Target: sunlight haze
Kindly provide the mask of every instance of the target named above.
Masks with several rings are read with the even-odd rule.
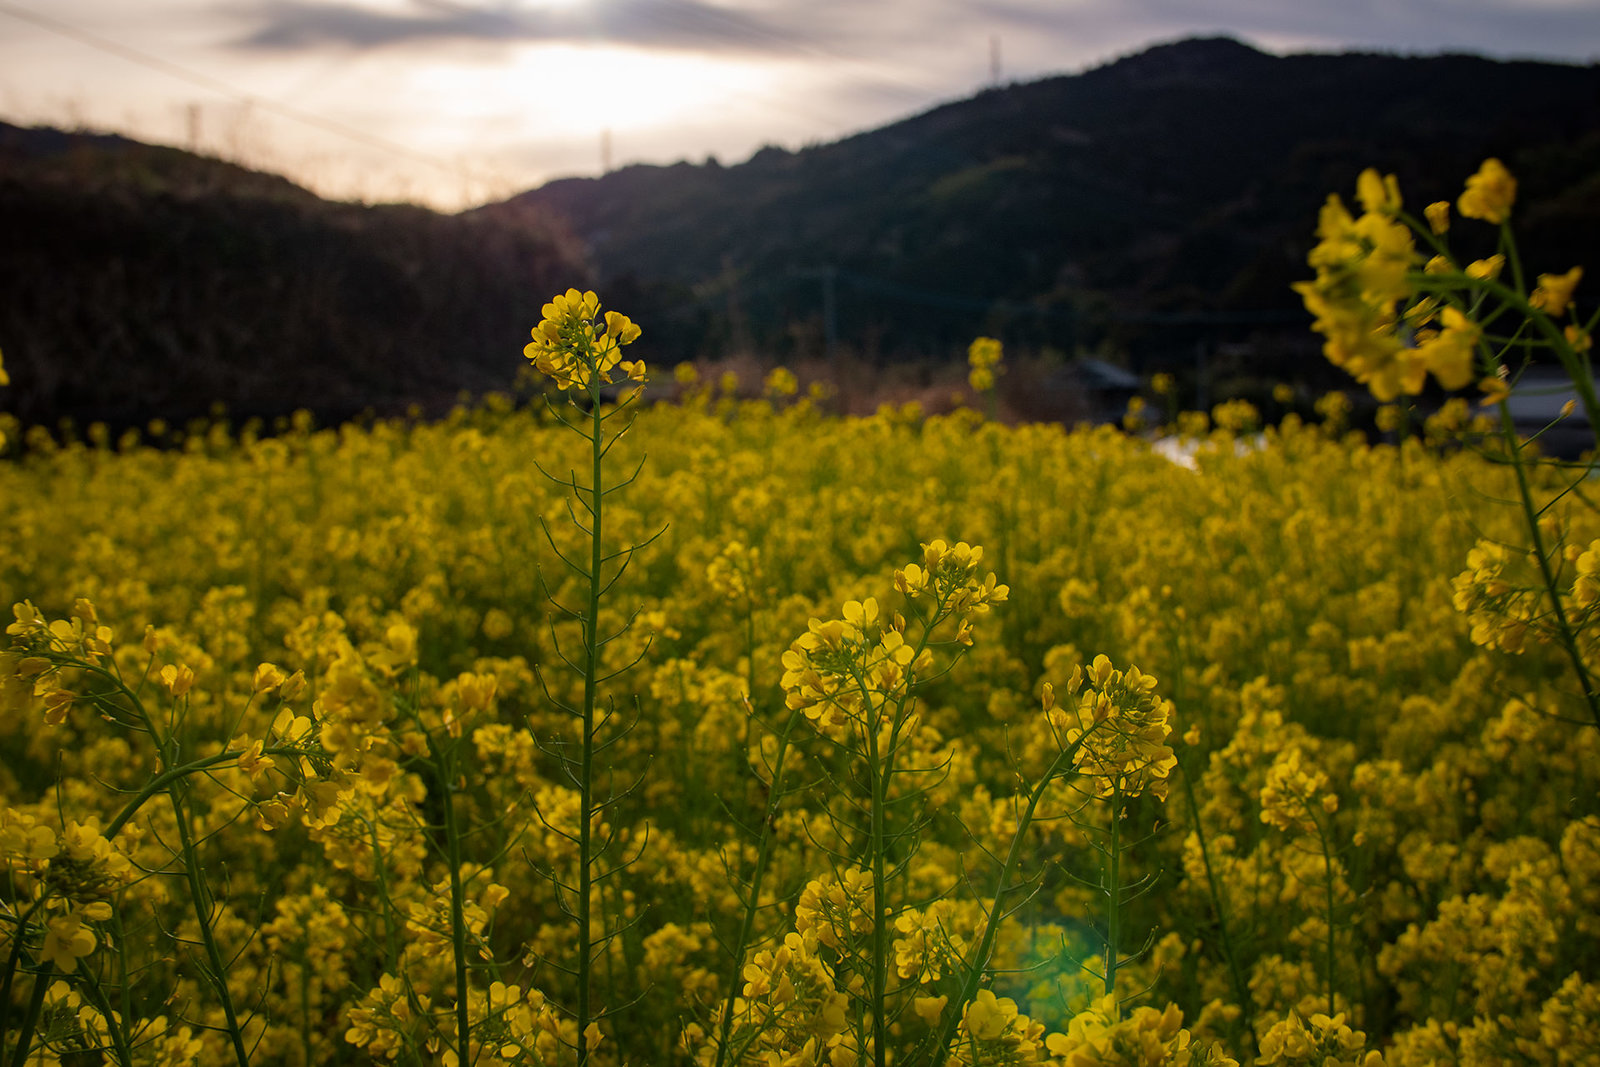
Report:
[[[869,4],[826,0],[278,0],[0,0],[0,121],[97,130],[193,149],[283,174],[325,196],[366,200],[411,199],[449,210],[504,197],[557,177],[592,174],[637,162],[741,161],[766,143],[794,149],[871,129],[1000,83],[1079,71],[1155,43],[1190,35],[1225,33],[1272,52],[1362,49],[1417,53],[1455,51],[1589,63],[1600,53],[1600,13],[1593,4],[1559,0],[1408,0],[1379,6],[1215,0],[1204,5],[1162,1],[898,0]]]

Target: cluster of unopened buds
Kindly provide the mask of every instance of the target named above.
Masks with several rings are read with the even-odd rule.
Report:
[[[925,648],[919,657],[904,637],[905,619],[899,615],[883,620],[876,599],[868,597],[865,601],[848,601],[844,606],[841,618],[829,620],[811,619],[806,633],[799,636],[781,658],[784,670],[782,681],[788,708],[802,711],[826,733],[833,734],[853,720],[861,720],[904,693],[912,675],[931,667],[932,655]]]
[[[137,875],[131,860],[105,837],[97,821],[69,821],[60,832],[24,813],[7,809],[0,811],[0,871],[19,894],[17,904],[33,905],[17,909],[0,902],[0,920],[33,928],[34,937],[42,930],[44,936],[33,951],[36,961],[64,973],[75,972],[78,960],[90,955],[101,941],[92,925],[113,919],[111,900]]]
[[[1047,681],[1043,688],[1042,702],[1047,722],[1062,747],[1076,745],[1075,764],[1078,772],[1092,780],[1096,795],[1132,797],[1146,792],[1159,799],[1166,799],[1171,771],[1177,764],[1176,755],[1166,742],[1171,730],[1172,703],[1156,695],[1157,679],[1132,665],[1125,671],[1115,669],[1107,656],[1097,655],[1087,671],[1076,666],[1064,692],[1071,702],[1058,707],[1055,687]]]
[[[625,380],[641,383],[647,381],[644,361],[622,360],[621,349],[639,339],[641,331],[627,316],[615,311],[606,311],[602,318],[600,303],[595,293],[570,289],[542,308],[542,320],[532,331],[533,340],[524,348],[524,354],[540,372],[552,379],[561,390],[587,390]]]
[[[984,549],[961,542],[950,547],[942,539],[923,544],[923,559],[894,571],[895,587],[915,603],[924,599],[931,601],[936,618],[956,617],[960,620],[957,641],[971,645],[969,618],[987,613],[992,605],[1005,602],[1009,595],[1009,586],[998,583],[993,571],[981,580],[977,577]]]
[[[969,365],[969,384],[975,391],[988,392],[994,388],[996,376],[999,372],[1003,349],[1000,340],[986,336],[975,339],[971,344],[968,351]]]
[[[1338,794],[1329,790],[1329,779],[1322,770],[1305,762],[1300,748],[1289,748],[1279,756],[1268,770],[1265,783],[1260,792],[1261,821],[1286,832],[1315,833],[1318,829],[1315,812],[1319,809],[1329,815],[1338,810]]]

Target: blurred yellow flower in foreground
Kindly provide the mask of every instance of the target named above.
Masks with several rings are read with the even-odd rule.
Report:
[[[1457,202],[1458,209],[1463,216],[1482,220],[1495,224],[1503,223],[1508,217],[1515,199],[1517,182],[1498,159],[1490,158],[1485,160],[1476,173],[1467,179],[1465,190]]]

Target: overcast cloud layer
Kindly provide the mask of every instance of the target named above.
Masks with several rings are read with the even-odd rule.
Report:
[[[451,207],[508,194],[560,175],[594,173],[604,165],[718,156],[735,162],[767,142],[796,147],[871,128],[978,90],[991,81],[996,58],[1004,82],[1077,71],[1156,42],[1224,32],[1274,52],[1360,49],[1420,53],[1459,51],[1586,63],[1600,61],[1600,4],[1592,0],[825,0],[140,0],[0,0],[0,120],[112,129],[141,139],[185,145],[282,172],[328,196],[409,197]]]
[[[334,46],[365,50],[405,42],[473,41],[511,46],[528,43],[588,44],[600,41],[616,45],[710,52],[730,49],[748,52],[788,52],[809,41],[824,42],[831,36],[813,17],[797,17],[809,9],[749,11],[693,0],[596,0],[547,8],[515,3],[473,4],[433,0],[414,0],[407,9],[384,9],[347,3],[306,0],[261,0],[225,9],[255,26],[235,43],[246,48],[289,50]]]

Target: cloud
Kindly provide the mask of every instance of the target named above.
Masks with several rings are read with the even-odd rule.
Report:
[[[798,9],[763,13],[726,7],[703,0],[594,0],[552,7],[530,7],[504,0],[489,7],[443,0],[413,0],[405,10],[382,10],[338,0],[254,0],[226,8],[251,26],[231,43],[238,48],[268,52],[288,52],[331,47],[375,49],[398,44],[455,41],[593,43],[679,50],[785,54],[827,42],[832,35]]]

